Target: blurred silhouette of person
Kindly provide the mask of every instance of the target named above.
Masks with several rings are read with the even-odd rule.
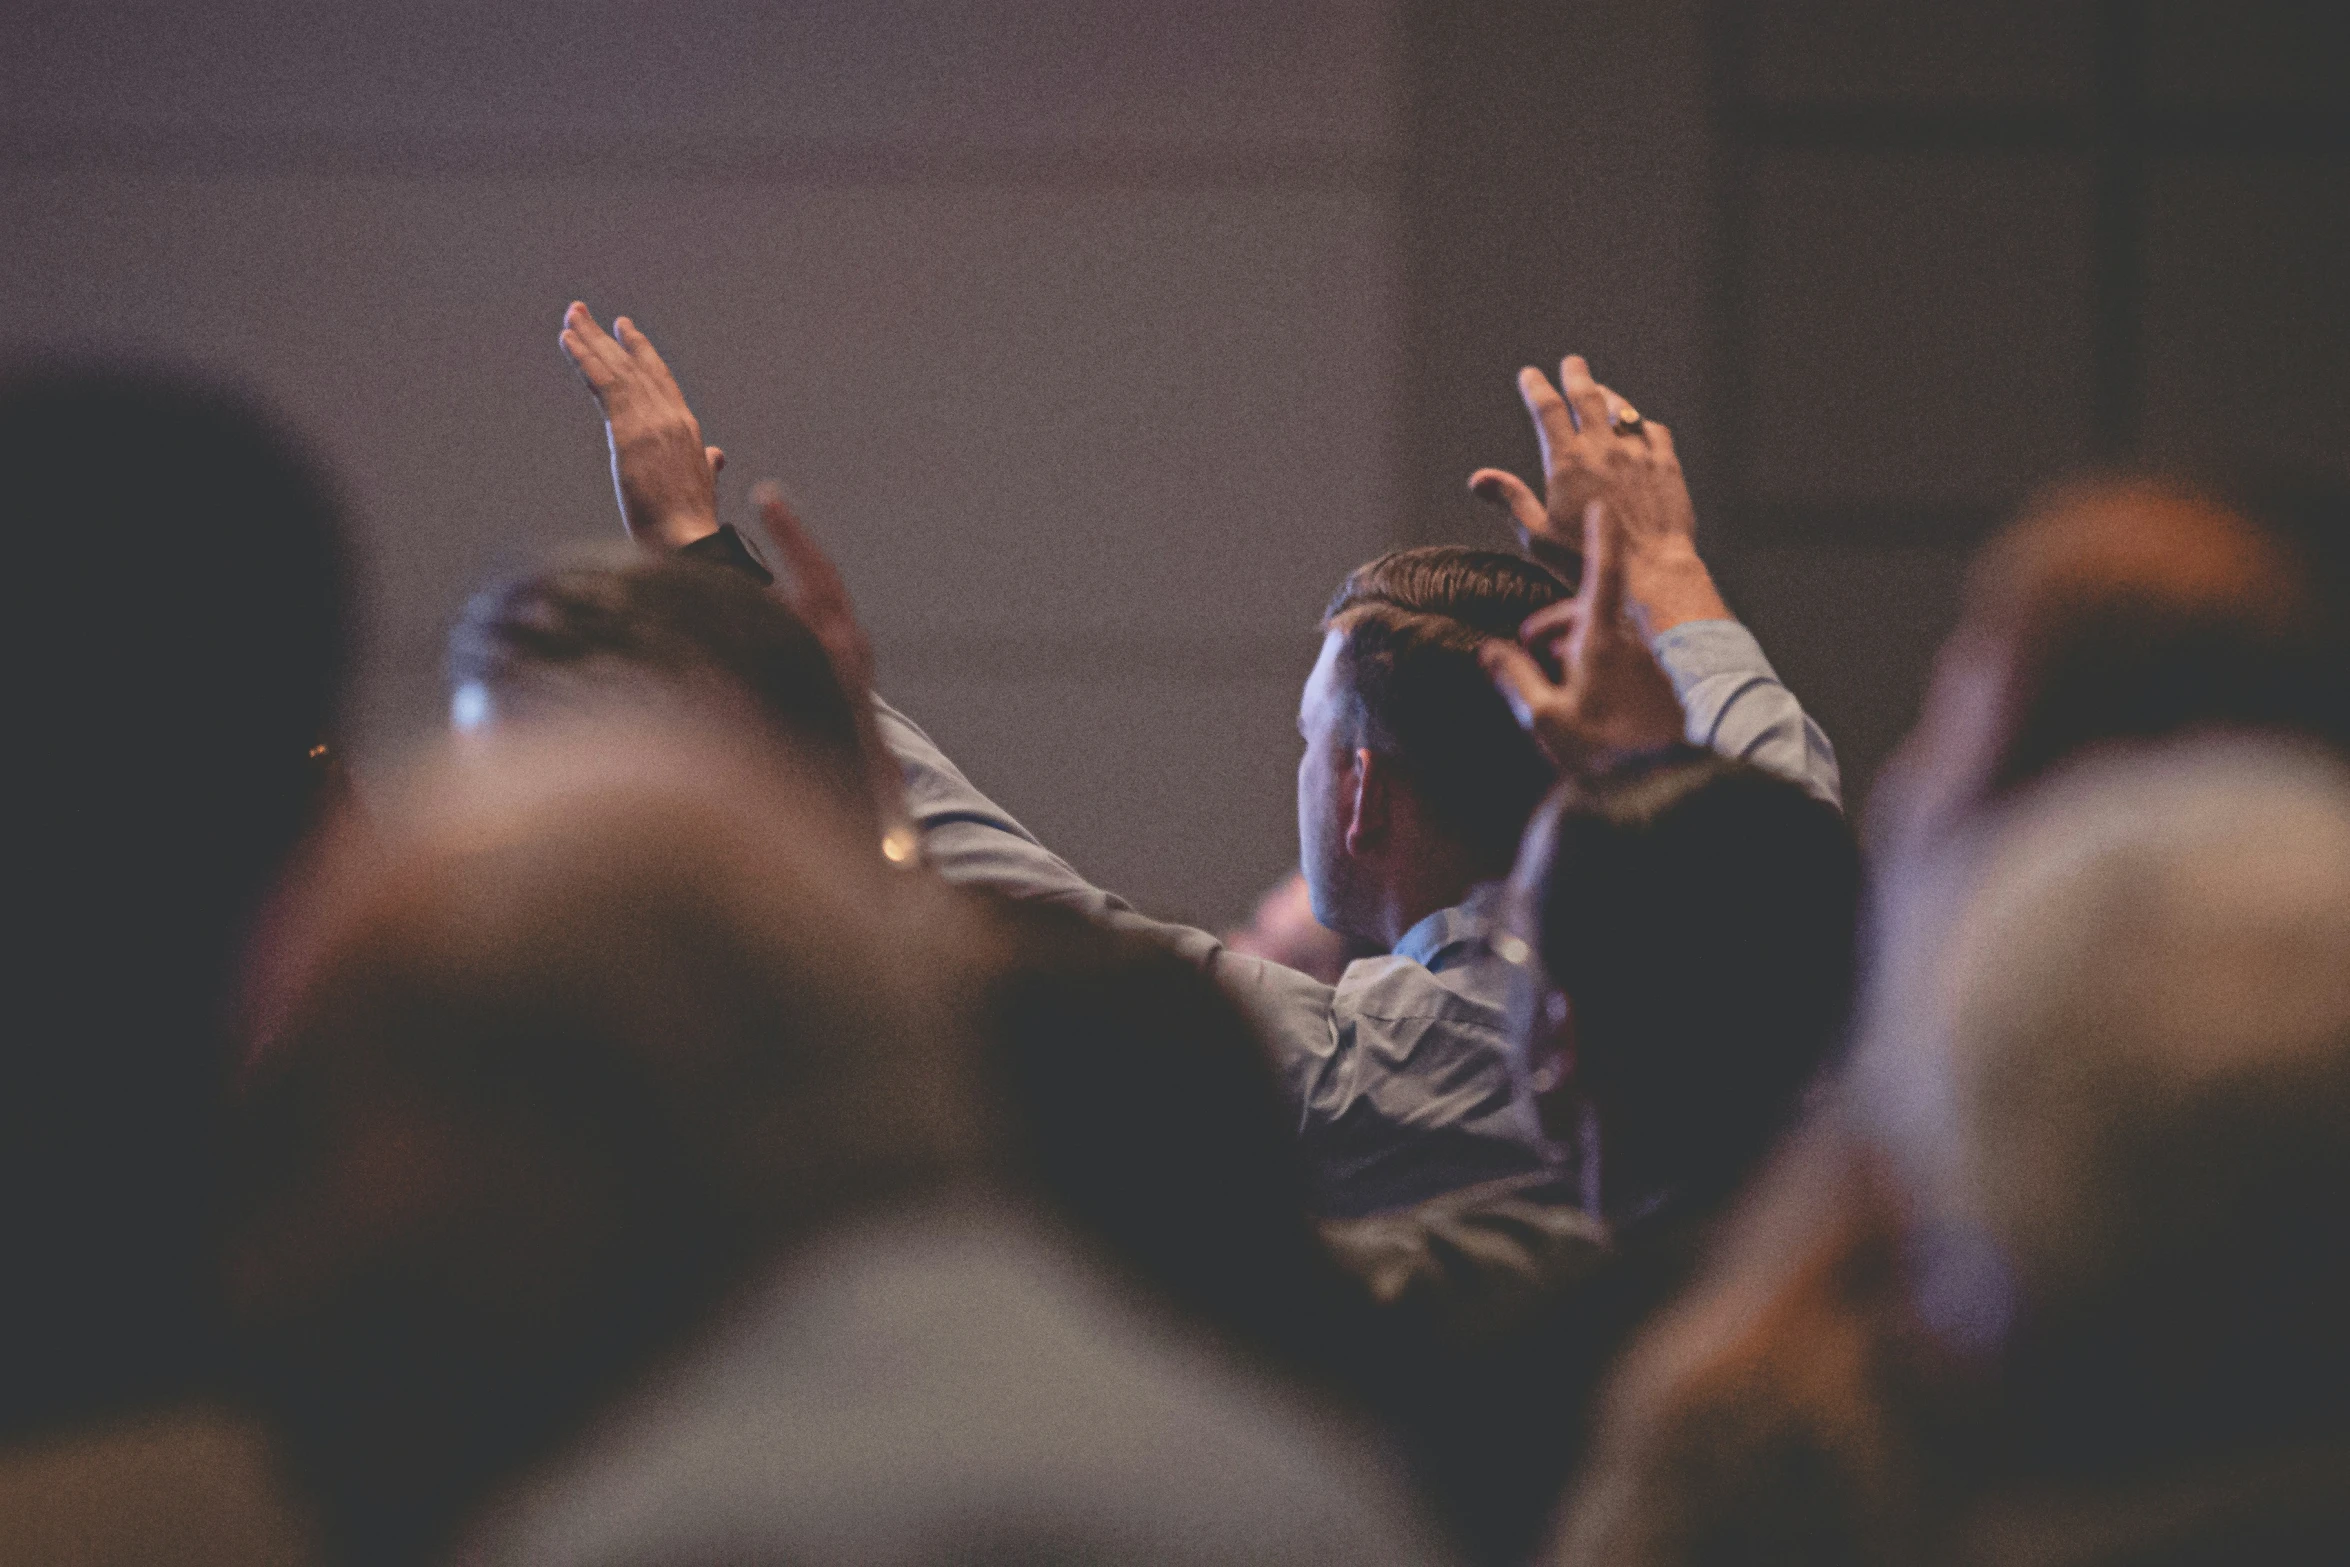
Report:
[[[1566,1533],[1563,1560],[1640,1563],[1767,1559],[2077,1564],[2338,1561],[2350,1543],[2350,1351],[2338,1327],[2350,1299],[2350,1248],[2340,1197],[2350,1179],[2350,775],[2339,758],[2290,738],[2215,734],[2097,751],[2016,794],[1943,865],[1960,887],[1940,957],[1917,988],[1875,1004],[1846,1102],[1762,1192],[1714,1277],[1634,1354]]]
[[[1243,1016],[1199,968],[1139,933],[1110,929],[1067,909],[989,897],[983,903],[1007,949],[984,995],[988,1057],[1010,1128],[1007,1153],[1041,1198],[1161,1301],[1232,1348],[1326,1395],[1353,1398],[1365,1365],[1381,1353],[1365,1303],[1321,1247],[1291,1126],[1262,1045]]]
[[[1704,1280],[1629,1361],[1570,1535],[1570,1559],[1675,1561],[1774,1551],[1830,1561],[1928,1556],[1960,1483],[1938,1455],[1980,1391],[1945,1387],[1947,1348],[1920,1331],[1913,1277],[1932,1238],[1912,1230],[1909,1193],[1886,1147],[1925,1141],[1940,1093],[1923,1091],[1942,1062],[1914,1025],[1952,1002],[1946,952],[1974,885],[1968,866],[2003,811],[2049,775],[2107,748],[2203,731],[2272,731],[2340,746],[2344,730],[2343,597],[2322,528],[2271,526],[2177,481],[2123,477],[2075,483],[2045,493],[1979,555],[1916,727],[1882,780],[1869,829],[1878,856],[1867,936],[1863,1041],[1843,1083],[1794,1149],[1766,1178]]]
[[[995,972],[995,953],[939,882],[893,874],[839,802],[737,734],[727,743],[661,726],[640,711],[576,728],[543,723],[487,734],[434,766],[381,819],[378,838],[325,853],[262,965],[231,1277],[254,1372],[341,1549],[361,1561],[1083,1558],[1138,1561],[1418,1559],[1411,1516],[1353,1440],[1145,1305],[1075,1235],[1021,1195],[964,994]]]
[[[229,1406],[213,1267],[217,1136],[231,1058],[227,1013],[236,956],[286,857],[334,790],[328,728],[346,657],[346,571],[334,498],[319,471],[270,416],[216,387],[148,369],[54,363],[0,376],[0,468],[7,472],[16,603],[7,618],[19,676],[11,716],[16,813],[8,882],[12,1021],[0,1059],[0,1258],[0,1503],[10,1560],[288,1560],[301,1552],[300,1532],[273,1493],[265,1447]]]
[[[1324,611],[1322,652],[1300,698],[1299,846],[1318,921],[1390,956],[1354,966],[1336,988],[1228,948],[1210,934],[1148,921],[1089,883],[971,785],[927,736],[899,713],[880,709],[880,735],[901,768],[925,855],[949,878],[1148,929],[1218,977],[1274,1051],[1299,1124],[1320,1211],[1342,1217],[1403,1205],[1471,1183],[1541,1170],[1553,1156],[1507,1070],[1508,966],[1492,956],[1494,905],[1519,834],[1553,772],[1479,667],[1479,648],[1567,599],[1567,585],[1541,563],[1498,552],[1441,547],[1391,552],[1353,572]],[[1624,499],[1628,594],[1641,605],[1692,739],[1788,771],[1829,799],[1838,788],[1832,753],[1722,602],[1694,549],[1694,519],[1666,429],[1642,420],[1570,357],[1561,367],[1565,396],[1537,371],[1520,379],[1545,449],[1547,501],[1495,470],[1477,475],[1479,491],[1506,502],[1523,535],[1571,572],[1573,548],[1557,542],[1595,495]],[[624,317],[607,334],[577,302],[566,311],[560,341],[605,415],[622,515],[632,536],[659,547],[746,553],[718,521],[713,462],[699,425],[653,345]],[[777,498],[769,499],[767,528],[789,557],[789,577],[837,579]]]
[[[2205,725],[2261,725],[2350,740],[2350,680],[2341,657],[2345,627],[2338,569],[2323,558],[2325,526],[2268,526],[2201,489],[2154,477],[2119,477],[2059,485],[2039,497],[1979,554],[1968,573],[1959,623],[1939,652],[1919,721],[1886,772],[1870,824],[1874,848],[1887,857],[1922,851],[1977,809],[2087,747],[2104,741],[2159,737]]]

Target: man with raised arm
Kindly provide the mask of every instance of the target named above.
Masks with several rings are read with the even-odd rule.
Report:
[[[1390,552],[1352,573],[1323,616],[1324,644],[1300,703],[1299,844],[1318,919],[1387,954],[1354,962],[1336,987],[1229,949],[1207,932],[1150,921],[1088,882],[970,784],[917,726],[876,700],[879,739],[899,768],[924,859],[948,879],[1070,905],[1112,922],[1148,930],[1208,969],[1263,1033],[1298,1115],[1302,1150],[1324,1214],[1348,1217],[1398,1207],[1484,1180],[1554,1173],[1571,1187],[1570,1153],[1549,1142],[1509,1067],[1509,1013],[1525,953],[1495,926],[1496,901],[1523,826],[1562,763],[1591,768],[1684,739],[1782,771],[1830,801],[1838,790],[1833,753],[1722,603],[1693,547],[1694,521],[1667,430],[1633,415],[1572,356],[1562,364],[1563,398],[1537,370],[1520,377],[1544,447],[1547,499],[1494,469],[1474,476],[1478,494],[1507,505],[1534,559],[1448,546]],[[560,342],[605,413],[622,516],[633,538],[766,574],[733,530],[718,523],[714,477],[719,459],[652,344],[624,317],[607,334],[577,302],[566,312]],[[837,575],[772,489],[760,501],[765,526],[787,558],[788,595],[832,650],[847,684],[865,686],[871,661]],[[1616,657],[1557,682],[1539,662],[1497,656],[1520,637],[1556,660],[1591,604],[1620,605],[1624,634],[1584,640],[1613,650],[1654,637],[1654,657]],[[1579,599],[1544,560],[1578,573],[1584,539],[1611,529],[1606,578]],[[1609,754],[1545,752],[1562,701],[1578,716],[1572,732],[1605,735]]]

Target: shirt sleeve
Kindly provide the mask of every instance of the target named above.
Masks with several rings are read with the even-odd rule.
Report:
[[[1689,742],[1730,758],[1748,761],[1795,782],[1824,802],[1841,807],[1840,773],[1832,743],[1778,677],[1749,629],[1732,620],[1703,620],[1676,625],[1655,638],[1654,650],[1684,708]]]
[[[1505,1009],[1465,970],[1439,976],[1410,958],[1355,965],[1339,988],[1257,956],[1234,952],[1211,932],[1149,918],[1091,883],[973,785],[916,724],[876,698],[878,729],[903,774],[928,863],[943,878],[1016,899],[1049,901],[1162,944],[1204,971],[1249,1020],[1269,1049],[1277,1081],[1294,1115],[1317,1213],[1328,1216],[1354,1215],[1407,1204],[1485,1180],[1521,1174],[1542,1164],[1541,1138],[1530,1105],[1517,1100],[1507,1065]]]
[[[1330,987],[1310,976],[1255,956],[1234,952],[1211,932],[1147,918],[1123,899],[1094,885],[972,784],[924,731],[903,714],[875,698],[880,734],[905,779],[909,808],[922,837],[925,861],[945,879],[1015,899],[1049,902],[1156,941],[1203,968],[1251,1020],[1274,1054],[1277,1074],[1294,1105],[1310,1105],[1331,1073],[1338,1043]]]

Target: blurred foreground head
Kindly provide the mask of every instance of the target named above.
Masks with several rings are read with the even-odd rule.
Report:
[[[2068,771],[2026,797],[1990,840],[1929,991],[1883,1021],[1894,1032],[1862,1080],[1912,1196],[1919,1226],[1917,1302],[1925,1323],[1947,1342],[1997,1358],[2023,1441],[2040,1461],[2089,1466],[2343,1434],[2350,1398],[2350,1144],[2350,769],[2324,750],[2277,741],[2210,739],[2110,753]]]
[[[325,773],[319,754],[345,660],[345,571],[334,502],[317,469],[270,418],[217,388],[148,372],[53,366],[0,376],[0,464],[8,512],[11,796],[18,801],[9,854],[10,1022],[0,1059],[0,1245],[9,1276],[0,1305],[0,1432],[186,1392],[210,1356],[209,1251],[215,1121],[229,1061],[223,1003],[247,924],[319,802]]]
[[[2287,737],[2211,736],[2105,750],[2024,790],[1933,867],[1954,908],[1924,929],[1931,950],[1901,953],[1905,984],[1873,998],[1841,1101],[1763,1182],[1704,1282],[1626,1362],[1562,1558],[1577,1562],[1761,1559],[2048,1562],[2339,1561],[2350,1538],[2350,1341],[2350,939],[2350,768],[2325,748]]]
[[[2084,482],[2049,491],[1980,553],[1969,574],[1958,627],[1941,649],[1919,723],[1888,771],[1885,808],[1895,844],[1932,839],[1976,808],[2027,783],[2073,753],[2101,742],[2153,738],[2213,726],[2253,726],[2314,734],[2332,744],[2350,743],[2350,679],[2340,575],[2324,518],[2294,518],[2271,527],[2209,494],[2165,481],[2141,478]]]
[[[936,896],[921,879],[893,877],[832,799],[760,754],[640,722],[632,728],[539,726],[463,749],[429,767],[369,840],[326,850],[283,920],[260,979],[230,1282],[261,1390],[341,1546],[361,1559],[407,1559],[432,1546],[495,1481],[543,1454],[792,1239],[853,1208],[929,1187],[968,1158],[975,1133],[962,1057],[924,980],[934,969],[906,900]]]
[[[1601,1207],[1616,1216],[1671,1190],[1710,1203],[1728,1194],[1793,1115],[1800,1096],[1840,1045],[1850,997],[1859,872],[1856,849],[1841,815],[1794,784],[1747,765],[1699,753],[1631,776],[1560,786],[1533,820],[1512,879],[1513,922],[1538,956],[1550,987],[1524,1023],[1526,1060],[1546,1107],[1589,1104],[1599,1120]]]

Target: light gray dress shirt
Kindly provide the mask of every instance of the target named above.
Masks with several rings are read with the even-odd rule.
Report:
[[[1463,903],[1431,914],[1408,931],[1390,955],[1356,961],[1334,987],[1262,958],[1234,952],[1207,931],[1152,920],[1090,883],[972,785],[928,736],[904,716],[880,704],[882,737],[901,766],[928,862],[948,880],[1072,907],[1098,919],[1151,935],[1201,965],[1250,1019],[1271,1049],[1283,1092],[1296,1114],[1302,1154],[1322,1217],[1352,1218],[1410,1205],[1480,1182],[1525,1174],[1573,1157],[1544,1138],[1534,1107],[1516,1088],[1509,1057],[1513,997],[1526,982],[1523,969],[1493,949],[1498,883],[1476,888]],[[1733,621],[1678,625],[1656,639],[1655,650],[1687,713],[1689,741],[1787,776],[1832,804],[1840,799],[1834,749],[1775,674],[1750,632]]]

